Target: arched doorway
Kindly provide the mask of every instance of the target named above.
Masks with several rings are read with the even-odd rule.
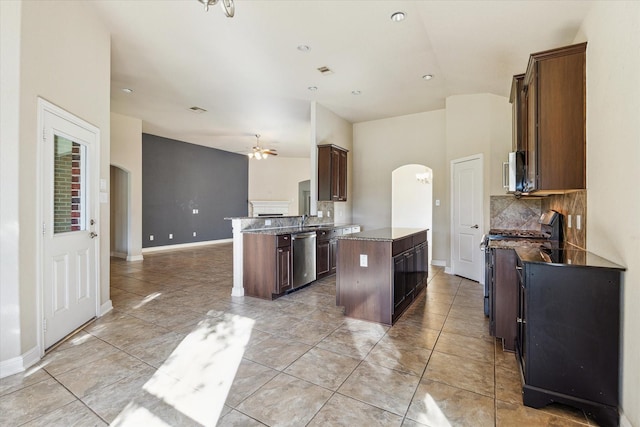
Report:
[[[130,255],[131,246],[130,241],[130,186],[129,184],[130,176],[129,172],[121,168],[111,165],[110,171],[110,246],[111,256],[127,259]]]
[[[427,236],[429,244],[429,263],[431,262],[433,249],[432,248],[432,205],[433,174],[432,169],[424,165],[414,164],[408,164],[395,169],[392,173],[392,227],[425,228],[430,229]]]

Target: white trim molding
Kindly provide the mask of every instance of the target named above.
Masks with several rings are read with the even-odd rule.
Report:
[[[39,361],[41,352],[40,347],[36,346],[31,349],[22,355],[5,361],[0,362],[0,378],[4,378],[24,371]]]
[[[131,262],[142,261],[144,260],[144,258],[142,254],[138,255],[129,255],[125,258],[127,262]]]
[[[436,266],[446,267],[446,261],[444,260],[439,260],[433,259],[432,258],[431,265]]]
[[[223,239],[207,241],[189,243],[170,245],[159,246],[153,247],[143,248],[142,253],[144,254],[182,249],[204,246],[233,242],[233,239]]]
[[[622,409],[623,408],[619,408],[620,419],[619,420],[619,426],[622,427],[634,427],[631,423],[631,421],[627,418]]]
[[[112,302],[110,299],[109,300],[100,306],[99,314],[98,317],[102,317],[113,309]]]

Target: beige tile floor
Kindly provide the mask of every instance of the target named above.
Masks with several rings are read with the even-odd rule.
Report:
[[[232,249],[229,243],[147,256],[143,262],[129,263],[114,259],[111,264],[111,293],[114,309],[45,356],[41,362],[24,373],[0,380],[0,426],[88,426],[112,424],[117,426],[190,425],[253,426],[579,426],[591,423],[581,411],[558,405],[536,410],[522,406],[516,360],[491,338],[482,308],[482,290],[480,284],[446,274],[439,268],[431,268],[428,287],[392,328],[347,318],[335,303],[335,277],[321,280],[308,287],[274,301],[230,296],[232,281]]]

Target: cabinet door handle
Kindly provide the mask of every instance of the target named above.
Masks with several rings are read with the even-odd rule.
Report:
[[[526,324],[526,320],[521,318],[517,318],[517,323],[519,323]]]
[[[503,162],[502,178],[503,184],[503,188],[508,189],[509,189],[509,162]]]
[[[517,267],[519,266],[515,267],[517,271],[521,271],[524,269],[521,267]]]

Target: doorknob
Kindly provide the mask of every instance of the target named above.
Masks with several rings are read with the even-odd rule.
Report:
[[[92,238],[92,239],[98,236],[98,234],[94,232],[90,232],[90,238]]]
[[[478,229],[479,227],[477,223],[476,225],[469,227],[471,228]]]

